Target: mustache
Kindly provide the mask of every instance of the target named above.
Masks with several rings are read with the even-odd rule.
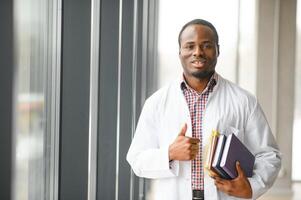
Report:
[[[203,62],[208,60],[205,58],[194,58],[190,61],[193,62]]]

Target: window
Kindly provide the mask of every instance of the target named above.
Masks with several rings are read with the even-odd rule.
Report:
[[[51,184],[55,178],[53,160],[54,156],[53,135],[51,131],[57,125],[52,122],[53,114],[51,104],[55,98],[55,90],[52,90],[53,83],[58,83],[55,78],[54,73],[58,62],[52,59],[58,53],[53,36],[59,36],[53,33],[53,23],[57,22],[54,10],[57,1],[47,0],[14,0],[14,55],[15,73],[14,104],[14,151],[13,188],[13,199],[18,200],[33,200],[50,199],[50,192],[53,196],[53,186]]]
[[[296,49],[296,56],[295,87],[295,108],[294,119],[293,136],[293,140],[292,159],[293,163],[292,164],[292,179],[296,181],[301,181],[301,170],[300,172],[301,165],[300,156],[299,158],[298,152],[300,152],[300,144],[301,139],[300,135],[301,131],[301,78],[300,80],[301,74],[301,57],[300,53],[301,49],[301,4],[299,0],[297,3],[297,33],[296,38],[297,42]]]
[[[177,40],[179,31],[186,22],[196,18],[202,18],[211,22],[216,28],[220,38],[220,54],[217,66],[217,71],[232,81],[236,81],[236,67],[238,23],[238,11],[239,5],[237,0],[229,2],[223,1],[202,1],[198,0],[178,1],[167,0],[165,1],[159,1],[158,34],[158,73],[159,78],[158,82],[159,88],[167,82],[181,75],[182,69],[178,56],[178,45]]]
[[[182,69],[178,56],[178,45],[177,40],[179,31],[186,22],[196,18],[201,18],[210,21],[216,28],[219,35],[220,51],[216,71],[226,78],[238,84],[252,93],[256,94],[256,55],[255,12],[255,1],[250,0],[244,1],[237,0],[229,2],[216,0],[212,1],[193,0],[185,1],[179,1],[175,2],[170,0],[159,1],[158,34],[157,56],[158,86],[161,87],[167,82],[181,75]]]

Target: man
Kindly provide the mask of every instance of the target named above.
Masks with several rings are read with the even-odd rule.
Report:
[[[127,156],[128,161],[137,176],[153,179],[153,194],[155,200],[179,200],[204,199],[208,200],[225,199],[256,199],[270,188],[277,176],[281,165],[280,153],[263,112],[255,97],[239,87],[223,78],[215,72],[215,68],[219,54],[219,46],[218,35],[213,25],[208,21],[197,19],[185,24],[179,34],[179,56],[183,69],[183,77],[159,90],[146,100],[136,130],[134,137]],[[246,177],[238,162],[236,168],[238,172],[238,177],[232,180],[225,180],[217,176],[210,177],[203,169],[204,157],[204,148],[207,144],[212,130],[217,130],[224,134],[234,133],[248,148],[256,157],[252,177]]]

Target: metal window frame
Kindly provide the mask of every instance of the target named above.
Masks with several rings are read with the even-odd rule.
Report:
[[[91,57],[90,53],[91,31],[91,2],[83,0],[74,0],[70,1],[62,1],[62,19],[61,66],[61,84],[60,111],[59,164],[58,199],[70,199],[79,200],[86,199],[88,195],[88,173],[89,151],[89,131],[90,77],[90,63]]]
[[[48,57],[49,57],[47,65],[47,76],[48,74],[47,85],[46,118],[47,119],[46,126],[46,135],[48,144],[45,144],[50,146],[50,151],[46,152],[49,157],[49,165],[46,166],[46,200],[58,200],[59,178],[59,153],[60,123],[60,119],[61,77],[61,47],[62,25],[62,0],[51,0],[49,3],[50,18],[49,31],[51,35],[48,42],[49,48]]]
[[[90,94],[89,117],[89,161],[88,171],[88,200],[96,200],[97,174],[97,149],[98,117],[98,112],[94,112],[98,109],[98,95],[99,86],[98,88],[99,80],[99,40],[100,34],[99,36],[100,20],[100,6],[101,0],[91,0],[91,39],[90,70]]]
[[[1,47],[0,52],[0,64],[1,68],[0,79],[0,90],[1,94],[3,94],[0,100],[0,128],[1,132],[0,137],[0,155],[1,157],[0,174],[1,179],[0,182],[1,191],[0,189],[0,199],[10,199],[13,195],[12,187],[13,187],[13,172],[12,168],[14,164],[12,158],[14,154],[13,145],[13,108],[15,104],[14,96],[13,92],[14,84],[13,49],[13,2],[8,0],[5,0],[0,2],[0,23],[1,27],[0,38]]]

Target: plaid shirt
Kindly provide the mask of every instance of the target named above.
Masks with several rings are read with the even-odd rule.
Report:
[[[198,93],[187,84],[185,78],[181,84],[181,87],[189,108],[191,118],[192,130],[192,137],[199,138],[200,140],[200,147],[199,152],[195,159],[191,161],[192,163],[192,190],[204,190],[204,173],[203,169],[202,146],[202,122],[204,114],[207,101],[210,93],[212,93],[213,89],[217,82],[217,75],[215,72],[210,79],[206,87],[202,93]]]

